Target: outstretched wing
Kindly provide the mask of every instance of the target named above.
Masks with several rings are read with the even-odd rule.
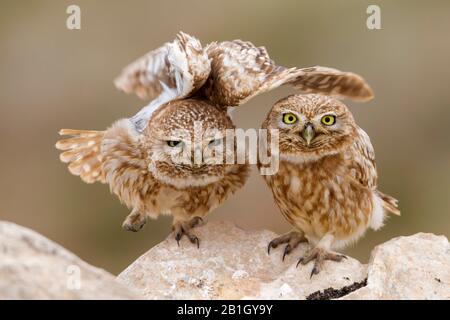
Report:
[[[334,69],[322,67],[316,67],[300,69],[296,68],[287,68],[277,65],[269,56],[265,47],[256,47],[251,43],[238,40],[218,43],[212,43],[207,46],[206,50],[211,60],[211,74],[202,91],[209,100],[221,106],[236,106],[244,103],[254,96],[271,90],[285,84],[291,85],[304,92],[315,92],[352,98],[358,100],[368,100],[373,96],[372,91],[364,79],[354,73],[344,72]]]
[[[320,93],[335,96],[349,98],[359,101],[366,101],[373,98],[373,91],[362,77],[352,72],[345,72],[335,69],[326,67],[316,66],[314,67],[299,69],[298,74],[295,79],[289,83],[299,90],[304,92],[315,93]]]
[[[148,161],[145,151],[140,142],[140,135],[128,119],[122,119],[117,121],[105,131],[80,130],[64,129],[60,131],[60,135],[67,135],[72,137],[57,141],[56,148],[64,151],[60,156],[61,161],[68,164],[69,171],[73,174],[80,176],[83,181],[89,183],[100,182],[109,184],[111,192],[117,195],[121,201],[131,208],[141,209],[144,204],[142,200],[143,195],[153,192],[156,183],[148,170]]]
[[[72,174],[80,176],[83,181],[87,183],[93,183],[97,181],[105,183],[105,175],[102,169],[103,157],[101,151],[101,146],[105,131],[61,129],[59,135],[70,136],[70,138],[59,140],[56,144],[56,148],[65,151],[60,154],[60,160],[65,163],[68,163],[68,169]]]
[[[259,94],[281,85],[293,76],[294,69],[287,69],[277,65],[270,58],[264,47],[256,47],[252,43],[239,40],[229,41],[209,44],[206,48],[207,53],[211,60],[211,71],[209,79],[202,90],[207,98],[216,104],[226,107],[229,106],[237,106],[244,103],[252,97]]]
[[[69,136],[69,138],[59,140],[56,144],[56,148],[65,151],[59,155],[61,161],[68,164],[68,169],[72,174],[80,176],[83,181],[87,183],[93,183],[97,181],[112,185],[117,183],[114,179],[117,171],[122,173],[126,171],[130,178],[130,169],[136,170],[136,175],[139,175],[146,171],[147,166],[145,162],[146,158],[139,141],[139,135],[134,128],[128,119],[122,119],[117,121],[107,131],[80,130],[66,129],[60,130],[59,134],[63,136]]]
[[[153,111],[161,105],[172,100],[185,98],[191,95],[203,86],[209,75],[210,71],[210,60],[198,39],[180,31],[174,41],[166,44],[159,48],[148,53],[125,68],[122,72],[116,79],[115,84],[117,88],[127,93],[134,93],[143,99],[151,99],[150,104],[144,108],[131,119],[135,126],[140,131],[145,127]]]
[[[174,41],[165,44],[161,47],[148,53],[135,61],[123,69],[122,73],[115,79],[115,84],[117,88],[127,93],[134,93],[143,99],[153,100],[165,92],[170,90],[178,98],[184,97],[201,87],[208,77],[210,70],[210,62],[208,57],[199,40],[194,37],[182,32],[180,32]]]

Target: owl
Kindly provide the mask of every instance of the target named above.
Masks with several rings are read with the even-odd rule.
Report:
[[[313,247],[296,265],[314,261],[311,276],[320,272],[325,260],[340,261],[346,256],[331,251],[345,246],[355,241],[363,235],[368,228],[376,230],[382,226],[387,212],[399,215],[397,200],[377,190],[377,173],[373,148],[368,135],[356,123],[351,113],[344,103],[334,98],[315,94],[289,96],[279,101],[274,105],[263,123],[261,128],[278,130],[279,140],[279,169],[275,174],[263,176],[282,214],[293,227],[293,231],[274,239],[269,244],[267,252],[281,244],[285,244],[283,258],[302,242],[309,242]]]
[[[224,134],[235,127],[228,112],[255,96],[284,84],[289,84],[304,92],[319,92],[363,99],[371,95],[370,88],[364,86],[358,87],[352,83],[360,84],[358,75],[324,67],[316,67],[301,69],[278,66],[270,58],[265,48],[239,40],[211,43],[205,47],[193,36],[180,32],[174,40],[148,53],[126,67],[115,81],[116,87],[127,93],[134,93],[150,102],[132,117],[119,120],[105,131],[95,131],[63,129],[59,134],[71,137],[58,141],[55,147],[64,151],[60,156],[61,161],[68,163],[69,171],[88,183],[98,182],[107,183],[111,191],[132,211],[122,224],[126,230],[139,231],[149,218],[156,218],[161,214],[173,215],[173,229],[177,243],[184,236],[198,246],[200,239],[191,231],[207,215],[243,186],[248,176],[249,168],[247,163],[238,164],[220,160],[220,155],[226,158]]]

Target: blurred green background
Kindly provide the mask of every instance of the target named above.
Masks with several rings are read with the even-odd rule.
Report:
[[[179,29],[195,35],[205,44],[211,41],[241,38],[266,47],[275,61],[286,66],[304,66],[323,65],[356,72],[364,76],[374,89],[377,98],[366,104],[348,103],[360,126],[369,133],[376,151],[381,190],[399,199],[403,215],[391,218],[380,232],[371,232],[346,252],[366,262],[374,246],[395,236],[412,234],[420,231],[450,235],[450,134],[450,1],[335,1],[260,1],[143,1],[78,0],[74,1],[1,1],[0,8],[0,218],[32,228],[61,244],[89,262],[117,274],[140,255],[167,236],[170,231],[171,219],[167,216],[151,222],[138,234],[122,231],[121,224],[128,212],[103,184],[86,185],[77,177],[71,175],[60,161],[54,146],[59,128],[104,129],[118,118],[131,116],[145,104],[136,97],[125,95],[114,88],[112,80],[124,66],[139,56],[173,38]],[[267,228],[280,233],[291,229],[273,203],[271,194],[255,170],[246,186],[208,218],[212,220],[227,219],[247,229]],[[287,87],[254,98],[235,114],[237,125],[244,128],[258,127],[275,101],[293,91]],[[71,4],[80,5],[82,13],[82,30],[73,32],[66,28],[66,7]],[[368,30],[366,9],[369,4],[381,5],[382,30]]]

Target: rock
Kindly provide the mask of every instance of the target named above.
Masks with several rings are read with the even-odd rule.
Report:
[[[51,241],[31,230],[11,223],[0,221],[0,300],[7,299],[133,299],[142,298],[139,294],[127,288],[108,273],[100,269],[91,266],[73,254]]]
[[[342,299],[450,299],[450,245],[446,237],[423,233],[411,236],[395,238],[375,248],[372,253],[368,268],[368,278],[366,286],[347,295]]]
[[[149,299],[331,299],[450,299],[450,246],[446,237],[420,233],[412,236],[396,238],[378,246],[373,250],[369,264],[365,265],[351,258],[339,263],[327,261],[321,273],[310,278],[312,263],[296,268],[297,259],[305,253],[309,245],[303,244],[282,262],[282,247],[273,250],[270,257],[267,253],[267,245],[276,235],[269,231],[246,231],[226,222],[211,222],[194,230],[202,241],[199,249],[184,238],[178,247],[172,235],[139,258],[120,274],[119,278],[130,287],[138,290]]]
[[[326,268],[319,274],[310,279],[312,263],[296,268],[297,259],[310,247],[304,243],[282,262],[282,247],[272,250],[271,254],[267,255],[267,244],[277,235],[269,231],[245,231],[228,222],[211,222],[195,229],[195,233],[201,240],[200,249],[190,243],[187,239],[183,238],[179,248],[172,235],[139,258],[120,274],[119,278],[130,287],[139,290],[147,299],[304,299],[313,292],[331,287],[339,288],[363,281],[366,277],[366,267],[351,257],[341,263],[325,262]]]
[[[116,278],[103,270],[91,266],[63,248],[31,230],[6,222],[0,222],[0,299],[227,299],[407,299],[450,299],[450,244],[444,236],[420,233],[412,236],[395,238],[376,247],[367,266],[349,257],[341,263],[327,261],[321,273],[310,278],[312,263],[296,268],[297,259],[305,253],[309,246],[303,243],[282,262],[282,245],[267,255],[267,245],[276,235],[269,231],[245,231],[228,222],[210,222],[194,230],[201,240],[200,250],[183,237],[179,248],[172,235],[139,258]]]

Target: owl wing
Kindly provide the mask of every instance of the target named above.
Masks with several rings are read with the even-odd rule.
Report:
[[[357,101],[367,101],[373,98],[373,91],[364,79],[357,74],[350,72],[345,72],[331,68],[319,66],[314,67],[299,69],[298,74],[294,80],[288,83],[303,92],[316,93],[320,93],[343,98],[350,98]]]
[[[364,186],[371,189],[375,189],[377,185],[377,174],[374,150],[369,137],[365,131],[358,127],[355,140],[351,148],[347,151],[347,155],[350,161],[348,162],[351,174],[355,180]]]
[[[381,204],[386,211],[396,215],[400,215],[400,211],[398,207],[398,200],[378,190],[377,189],[377,174],[374,150],[369,137],[361,128],[358,128],[356,138],[353,144],[347,153],[348,157],[350,158],[349,165],[351,174],[356,181],[362,185],[374,191],[377,196],[381,200]]]
[[[146,125],[153,111],[163,104],[172,100],[185,98],[191,95],[203,86],[209,75],[210,71],[210,61],[199,40],[185,33],[180,32],[174,41],[165,44],[161,47],[148,53],[123,69],[122,73],[115,79],[115,84],[117,88],[127,93],[136,93],[140,98],[151,100],[150,104],[146,106],[137,114],[131,119],[140,132]]]
[[[141,135],[128,119],[122,119],[117,121],[106,131],[101,145],[102,161],[102,169],[105,175],[105,178],[110,187],[111,192],[117,195],[121,201],[131,208],[135,208],[141,210],[144,205],[143,200],[145,195],[152,192],[156,184],[155,180],[148,169],[149,162],[146,150],[141,141]]]
[[[60,135],[71,136],[56,142],[56,148],[64,151],[60,156],[61,161],[68,164],[69,171],[73,174],[79,176],[84,182],[91,183],[97,182],[108,183],[111,191],[119,197],[127,206],[136,208],[142,205],[142,196],[152,191],[156,184],[154,179],[148,170],[148,162],[145,151],[140,142],[140,135],[128,119],[120,119],[105,131],[96,131],[64,129],[60,131]]]
[[[106,182],[104,172],[102,169],[103,157],[101,153],[101,144],[105,134],[105,131],[82,130],[63,129],[58,133],[63,136],[71,136],[60,140],[56,143],[56,148],[63,151],[60,155],[60,160],[65,163],[68,163],[68,168],[71,173],[80,177],[85,183],[93,183],[97,181],[104,183]]]
[[[211,61],[211,71],[209,79],[202,90],[205,96],[214,103],[224,107],[231,106],[237,106],[244,103],[251,98],[259,94],[270,90],[283,84],[289,79],[294,80],[293,75],[294,69],[287,69],[277,65],[270,58],[264,47],[256,47],[252,43],[239,40],[229,41],[209,44],[206,48],[207,53]]]
[[[257,95],[271,90],[285,84],[291,85],[303,92],[315,92],[352,98],[358,100],[367,100],[374,96],[370,88],[363,78],[355,74],[324,67],[300,68],[287,68],[277,65],[269,56],[267,50],[263,47],[256,47],[252,43],[239,40],[230,41],[210,44],[206,47],[206,51],[211,61],[211,71],[210,76],[202,91],[206,97],[214,103],[223,106],[237,106],[242,104]]]
[[[186,97],[194,91],[201,87],[208,77],[210,70],[210,62],[206,53],[198,39],[185,33],[180,32],[174,41],[167,43],[143,56],[124,68],[120,75],[115,80],[115,84],[118,89],[128,93],[136,93],[140,98],[152,100],[164,93],[170,91],[170,94],[178,98]]]

